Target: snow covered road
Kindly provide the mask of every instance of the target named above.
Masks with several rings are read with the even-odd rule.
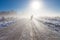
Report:
[[[0,40],[60,40],[60,34],[59,33],[54,31],[50,29],[45,25],[39,21],[35,19],[31,20],[29,19],[24,18],[20,19],[17,19],[16,23],[15,23],[12,25],[11,25],[8,27],[1,29],[0,30]]]

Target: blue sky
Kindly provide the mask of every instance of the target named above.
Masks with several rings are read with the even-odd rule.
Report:
[[[0,11],[6,11],[13,10],[17,10],[15,11],[19,10],[22,11],[20,10],[25,10],[29,4],[29,0],[0,0]],[[43,0],[44,6],[45,6],[47,10],[58,12],[60,12],[60,0]]]
[[[60,12],[60,0],[44,0],[44,4],[46,7],[46,9],[51,11]]]
[[[21,10],[25,8],[26,8],[27,4],[28,4],[28,0],[0,0],[0,11],[12,10]]]

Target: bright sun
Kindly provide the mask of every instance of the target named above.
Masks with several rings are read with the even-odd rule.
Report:
[[[30,8],[30,12],[28,12],[32,15],[36,17],[40,15],[41,15],[40,10],[41,10],[43,6],[42,1],[36,0],[31,0],[29,7]]]
[[[30,5],[31,8],[35,10],[36,10],[42,7],[42,3],[38,1],[32,1]]]
[[[39,2],[34,1],[34,2],[31,3],[32,10],[33,9],[39,9],[40,5]]]

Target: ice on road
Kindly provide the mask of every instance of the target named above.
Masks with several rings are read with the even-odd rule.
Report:
[[[21,19],[17,19],[16,22],[17,23],[15,23],[12,25],[11,25],[8,27],[1,29],[0,30],[0,40],[60,40],[60,34],[59,33],[54,31],[47,28],[46,25],[42,24],[42,23],[35,19],[30,20],[30,19],[23,18]]]

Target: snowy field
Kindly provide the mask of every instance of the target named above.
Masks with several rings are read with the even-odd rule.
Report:
[[[9,17],[5,17],[7,18],[3,17],[3,19],[1,16],[0,23],[0,40],[60,40],[60,32],[59,34],[60,30],[59,31],[60,27],[60,21],[59,23],[60,19],[59,18],[53,17],[54,18],[49,17],[45,17],[41,18],[42,17],[38,18],[34,18],[34,17],[31,19],[27,18],[23,18],[17,17],[19,18]]]
[[[43,24],[45,25],[51,30],[58,32],[60,32],[60,17],[43,17],[37,20],[39,21]]]
[[[13,17],[9,17],[5,18],[6,17],[0,17],[0,28],[4,28],[9,27],[9,26],[14,24],[16,21]]]

